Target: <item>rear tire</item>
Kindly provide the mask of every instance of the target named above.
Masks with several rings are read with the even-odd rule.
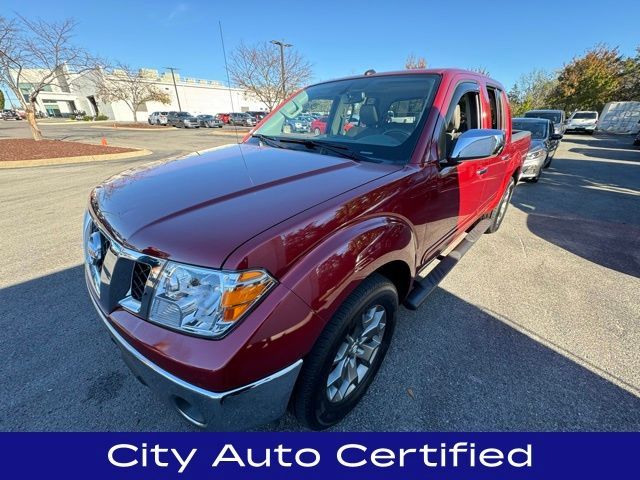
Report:
[[[321,430],[336,424],[351,412],[364,395],[375,377],[387,351],[394,331],[398,306],[398,294],[394,285],[385,276],[374,274],[362,282],[343,303],[323,331],[305,360],[290,403],[293,412],[299,421],[310,429]]]
[[[509,203],[515,187],[515,182],[513,178],[510,178],[509,182],[498,205],[496,207],[488,216],[492,221],[491,226],[487,229],[486,233],[493,233],[497,232],[500,227],[503,220],[506,215]]]

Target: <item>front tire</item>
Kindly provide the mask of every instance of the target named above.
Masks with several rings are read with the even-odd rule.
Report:
[[[394,285],[385,276],[374,274],[362,282],[343,303],[328,324],[305,359],[291,402],[293,412],[299,421],[309,428],[316,430],[326,429],[342,420],[357,404],[365,394],[378,371],[390,344],[395,325],[398,306],[398,294]]]
[[[498,205],[496,207],[488,216],[492,221],[491,226],[487,229],[486,233],[495,233],[499,229],[504,218],[515,187],[515,182],[513,178],[510,178],[509,182]]]

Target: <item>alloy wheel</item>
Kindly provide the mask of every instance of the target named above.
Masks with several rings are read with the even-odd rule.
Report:
[[[334,359],[327,379],[326,394],[330,402],[335,403],[342,401],[351,395],[363,382],[369,373],[381,346],[386,325],[386,309],[380,305],[373,305],[366,309],[356,324],[346,336],[340,345]]]

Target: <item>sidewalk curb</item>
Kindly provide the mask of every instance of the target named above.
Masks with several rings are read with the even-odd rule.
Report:
[[[145,156],[152,154],[153,152],[144,148],[143,150],[136,150],[129,152],[116,153],[112,154],[90,155],[42,159],[11,161],[0,161],[0,169],[23,168],[39,166],[59,165],[66,164],[87,163],[99,161],[117,160]]]

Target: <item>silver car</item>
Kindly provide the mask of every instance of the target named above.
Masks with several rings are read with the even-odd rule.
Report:
[[[548,168],[551,164],[552,159],[562,135],[554,133],[554,125],[552,121],[540,118],[512,118],[512,127],[513,131],[527,131],[531,132],[531,142],[529,150],[525,158],[519,179],[528,182],[537,183],[544,168]]]

